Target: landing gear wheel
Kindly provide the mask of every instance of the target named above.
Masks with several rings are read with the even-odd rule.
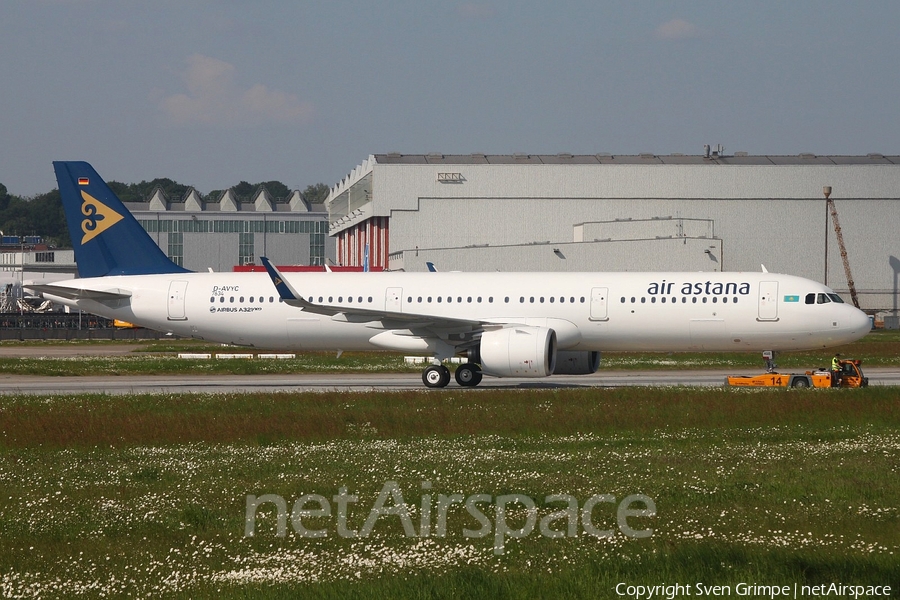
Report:
[[[471,363],[465,363],[458,367],[455,374],[455,379],[460,386],[467,387],[473,387],[478,385],[481,381],[483,376],[478,366]]]
[[[451,376],[449,369],[441,365],[432,365],[423,370],[422,379],[426,387],[433,388],[443,388],[450,382]]]

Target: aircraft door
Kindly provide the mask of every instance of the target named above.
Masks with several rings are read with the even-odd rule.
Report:
[[[778,320],[778,304],[777,300],[778,288],[778,281],[764,281],[760,283],[758,315],[758,320],[763,321],[774,321]]]
[[[185,302],[187,281],[171,281],[168,293],[168,320],[175,321],[180,321],[187,320],[185,308]]]
[[[601,321],[608,320],[608,288],[604,287],[596,287],[591,289],[590,320],[597,321]]]
[[[387,288],[385,295],[385,311],[400,313],[402,310],[402,288]]]

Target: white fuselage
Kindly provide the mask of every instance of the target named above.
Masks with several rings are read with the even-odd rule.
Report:
[[[793,276],[763,273],[384,273],[289,273],[284,276],[303,299],[319,305],[495,324],[519,324],[554,329],[560,350],[639,351],[745,351],[814,349],[838,345],[859,339],[870,329],[867,315],[850,305],[834,301],[833,291],[818,283]],[[51,299],[88,312],[187,337],[261,348],[324,350],[388,350],[428,352],[433,347],[415,327],[391,319],[341,313],[328,317],[283,304],[267,273],[186,273],[158,275],[118,276],[57,282],[58,286],[128,293],[131,298],[101,302],[93,299],[68,300],[45,293]],[[809,294],[821,300],[808,303]]]

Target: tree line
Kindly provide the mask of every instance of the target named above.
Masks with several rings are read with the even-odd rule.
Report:
[[[47,193],[26,197],[9,194],[7,187],[0,183],[0,230],[5,235],[29,235],[40,236],[50,245],[56,247],[72,247],[59,192],[57,188]],[[173,202],[181,202],[191,188],[167,178],[158,178],[151,181],[129,184],[113,181],[107,182],[109,186],[123,202],[147,202],[158,187]],[[281,181],[270,181],[253,184],[242,181],[232,188],[237,197],[249,201],[260,187],[264,187],[274,199],[290,196],[291,190]],[[322,204],[329,194],[329,187],[322,182],[306,187],[300,194],[310,204]],[[215,190],[200,197],[207,202],[218,202],[225,190]]]

